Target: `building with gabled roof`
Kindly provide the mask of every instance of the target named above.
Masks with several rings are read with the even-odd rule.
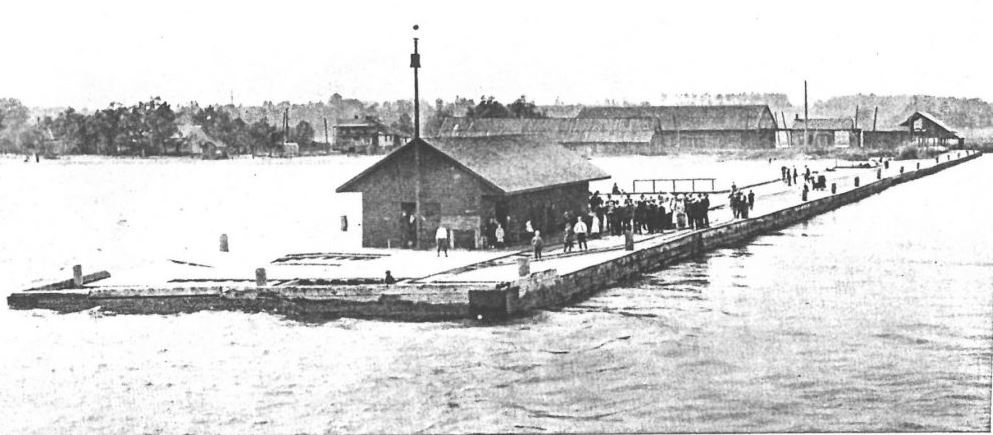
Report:
[[[767,105],[717,105],[715,106],[637,106],[615,107],[585,107],[578,113],[577,118],[592,119],[648,119],[655,120],[661,133],[661,142],[663,149],[741,149],[774,148],[776,144],[776,133],[778,126],[774,116]]]
[[[331,147],[333,151],[345,153],[372,154],[384,154],[397,148],[410,140],[410,134],[388,126],[372,116],[361,118],[338,120],[333,127],[333,143]]]
[[[442,224],[449,230],[454,248],[480,248],[487,224],[492,219],[504,226],[509,242],[527,240],[524,222],[531,221],[532,227],[548,235],[561,231],[559,227],[565,213],[579,214],[585,210],[589,193],[589,182],[609,178],[607,174],[580,156],[556,143],[519,135],[485,137],[414,139],[386,156],[339,187],[337,192],[362,192],[362,217],[363,247],[432,247],[436,228]]]
[[[964,140],[958,133],[936,117],[928,112],[920,111],[915,111],[903,122],[899,125],[903,127],[907,127],[911,139],[920,145],[959,145],[963,144]]]

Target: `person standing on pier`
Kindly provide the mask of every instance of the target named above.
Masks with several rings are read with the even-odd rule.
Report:
[[[748,206],[749,210],[754,210],[755,196],[754,191],[750,190],[747,196]]]
[[[588,228],[583,219],[579,219],[573,228],[573,232],[575,233],[577,241],[577,248],[580,250],[588,250],[587,238],[587,234]]]
[[[563,253],[567,253],[571,252],[574,244],[575,236],[573,225],[571,222],[567,221],[564,228],[563,233]]]
[[[613,185],[611,193],[617,195],[621,194],[621,192],[616,182]]]
[[[708,194],[704,192],[701,202],[701,211],[703,224],[704,228],[709,228],[709,216],[710,202]]]
[[[591,213],[591,224],[589,227],[590,237],[588,238],[594,239],[598,239],[600,236],[602,222],[596,213]]]
[[[496,247],[502,249],[504,245],[505,233],[503,226],[498,223],[494,233],[495,233],[495,239]]]
[[[792,178],[792,183],[797,185],[798,173],[797,169],[794,165],[793,169]]]
[[[540,231],[534,231],[534,235],[531,241],[534,257],[536,260],[540,260],[542,257],[543,241],[540,235]]]
[[[739,209],[738,197],[737,192],[732,191],[729,197],[729,207],[732,211],[733,217],[735,219],[739,218],[740,208]]]
[[[436,256],[438,258],[443,250],[447,259],[448,255],[448,249],[449,241],[448,230],[443,226],[445,225],[440,225],[436,232],[436,241],[437,245]]]

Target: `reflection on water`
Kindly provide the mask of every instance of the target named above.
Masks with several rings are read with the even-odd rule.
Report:
[[[604,291],[580,304],[495,326],[476,327],[469,323],[415,324],[349,320],[309,326],[262,314],[212,313],[172,316],[110,316],[3,311],[5,356],[0,357],[0,424],[12,426],[5,432],[100,431],[201,431],[234,433],[580,431],[875,431],[989,430],[993,305],[993,241],[982,187],[993,183],[993,157],[907,184],[739,247],[726,249],[646,275],[637,282]],[[950,214],[948,191],[961,200]]]

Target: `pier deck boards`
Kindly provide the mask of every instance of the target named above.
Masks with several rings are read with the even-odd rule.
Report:
[[[780,226],[788,225],[881,191],[893,184],[914,179],[980,156],[976,153],[955,152],[948,154],[960,157],[892,162],[881,180],[876,180],[877,168],[842,169],[828,173],[828,190],[810,192],[807,203],[801,202],[800,187],[774,183],[755,187],[756,203],[749,220],[733,220],[724,197],[712,196],[711,229],[671,231],[661,235],[635,235],[635,250],[625,251],[621,235],[591,240],[589,252],[561,253],[561,245],[551,242],[542,260],[530,262],[530,276],[519,277],[517,259],[531,253],[517,250],[449,251],[449,257],[437,257],[434,251],[364,249],[346,252],[272,253],[209,253],[193,258],[172,258],[140,268],[113,272],[109,278],[100,273],[98,282],[85,281],[81,288],[67,289],[66,281],[52,279],[53,286],[13,293],[7,303],[14,309],[46,308],[65,312],[94,308],[123,313],[171,313],[210,310],[267,311],[297,317],[355,317],[413,321],[489,317],[502,317],[567,303],[635,275],[725,244],[735,243]],[[266,285],[257,287],[253,271],[261,266],[266,269]],[[381,281],[388,269],[399,282],[388,286]],[[837,183],[837,194],[831,195],[830,183]],[[860,177],[862,188],[854,187],[854,177]],[[779,172],[774,163],[769,170]],[[915,171],[918,161],[922,170]]]

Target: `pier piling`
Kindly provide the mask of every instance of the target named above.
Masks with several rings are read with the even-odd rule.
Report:
[[[83,281],[82,266],[77,264],[73,266],[73,287],[78,288],[82,287],[84,283]]]
[[[858,176],[854,177],[854,187],[859,187],[860,183],[860,180]]]
[[[634,250],[634,242],[633,235],[632,231],[629,230],[624,233],[625,237],[625,250],[632,251]]]
[[[257,287],[262,287],[266,286],[267,282],[266,272],[265,268],[257,268],[255,272],[255,279]]]
[[[832,183],[831,186],[831,192],[832,194],[836,194],[837,190],[837,186],[836,183]]]
[[[526,276],[530,274],[530,257],[517,257],[518,268],[518,272],[519,276]]]

